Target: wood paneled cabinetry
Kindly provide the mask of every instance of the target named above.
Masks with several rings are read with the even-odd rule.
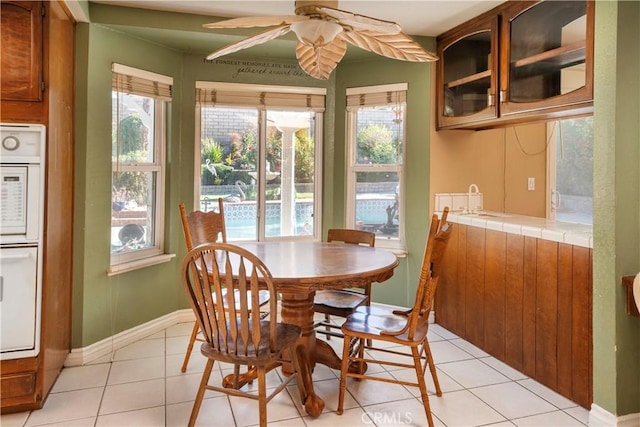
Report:
[[[36,2],[22,1],[14,2],[0,1],[0,8],[2,15],[2,89],[0,106],[3,123],[37,123],[46,125],[46,165],[45,224],[43,248],[42,306],[40,352],[36,357],[0,361],[0,404],[2,413],[16,412],[40,408],[54,383],[70,350],[71,338],[72,243],[73,237],[73,149],[74,40],[75,36],[74,23],[62,1]]]
[[[439,129],[458,128],[478,129],[592,113],[593,95],[593,47],[594,1],[542,1],[509,1],[478,17],[438,37],[437,96],[437,124]]]
[[[0,83],[1,87],[0,95],[2,100],[42,101],[43,83],[43,29],[44,5],[39,1],[2,1],[0,8],[2,34],[1,77]]]
[[[436,295],[436,322],[502,361],[586,408],[591,408],[592,397],[592,249],[464,225],[456,223],[447,251]]]

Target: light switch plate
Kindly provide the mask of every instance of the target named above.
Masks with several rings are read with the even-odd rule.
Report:
[[[529,191],[534,191],[535,189],[535,177],[529,177],[528,180],[527,186]]]

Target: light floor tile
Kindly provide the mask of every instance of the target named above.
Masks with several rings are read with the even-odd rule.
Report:
[[[519,380],[528,378],[526,375],[511,367],[499,360],[494,357],[486,357],[481,359],[482,362],[487,364],[512,380]]]
[[[448,341],[439,341],[430,343],[430,348],[436,365],[449,362],[473,359],[473,356],[452,343]]]
[[[105,355],[96,357],[95,359],[92,359],[84,362],[84,365],[93,365],[97,364],[112,363],[113,353],[110,353]]]
[[[95,416],[98,412],[98,408],[103,394],[103,387],[98,388],[57,393],[53,393],[49,395],[43,408],[37,411],[33,411],[27,420],[25,426],[35,426],[50,423],[57,423]]]
[[[224,427],[235,426],[234,416],[231,410],[228,398],[226,397],[208,398],[203,399],[196,421],[195,425],[201,427]],[[187,425],[193,408],[193,402],[186,402],[184,403],[167,405],[166,410],[166,427],[182,427]]]
[[[182,374],[184,375],[166,378],[166,403],[169,404],[194,401],[199,387],[202,376],[202,374]],[[209,382],[218,386],[221,384],[222,378],[219,372],[212,372]],[[223,396],[225,394],[214,391],[208,390],[204,393],[206,398],[210,398]]]
[[[436,368],[441,391],[444,393],[463,389],[463,387],[448,376],[444,372],[440,371]],[[398,379],[409,382],[417,382],[416,374],[414,369],[402,369],[391,372],[392,376]],[[427,367],[427,372],[425,372],[425,380],[428,393],[435,395],[436,391],[433,379],[430,372]],[[420,392],[418,387],[407,386],[406,388],[411,392],[413,396],[419,398],[420,396]]]
[[[458,336],[448,330],[444,328],[438,324],[430,324],[429,329],[445,339],[450,340],[459,338]]]
[[[163,330],[156,333],[150,335],[144,338],[144,340],[153,339],[164,339],[166,334],[165,330]]]
[[[584,427],[584,425],[574,418],[562,411],[556,411],[523,418],[511,420],[516,426],[525,427]]]
[[[391,401],[404,400],[413,397],[411,393],[404,386],[367,379],[357,381],[353,378],[347,378],[347,382],[346,387],[360,405],[364,406],[383,403]],[[381,373],[375,375],[384,378],[392,378],[390,373]]]
[[[115,361],[119,361],[151,357],[164,356],[165,339],[144,339],[142,340],[126,346],[116,351],[113,360]]]
[[[171,376],[182,375],[181,370],[185,355],[185,353],[180,354],[166,355],[165,372],[167,377]],[[191,354],[185,374],[202,373],[206,364],[207,358],[202,355],[198,346]],[[217,362],[214,367],[215,370],[218,364]]]
[[[97,365],[90,365],[74,367],[63,369],[51,390],[52,393],[90,388],[101,387],[105,387],[111,364],[99,364]]]
[[[4,414],[0,415],[0,426],[7,427],[20,427],[24,425],[30,413],[28,412],[20,412],[18,413]]]
[[[361,407],[350,409],[345,409],[342,415],[332,412],[323,413],[319,418],[312,418],[305,414],[303,419],[307,427],[331,427],[342,426],[357,427],[364,426],[369,427],[374,426],[373,422]]]
[[[588,425],[589,421],[589,411],[583,407],[577,406],[576,407],[565,409],[565,412],[572,416],[582,423],[586,425]]]
[[[506,382],[510,380],[508,378],[497,371],[476,359],[470,360],[437,364],[438,368],[444,372],[461,385],[466,388],[471,388]]]
[[[53,427],[94,427],[96,423],[96,417],[87,417],[89,418],[75,419],[77,420],[63,421],[58,423],[44,424],[40,426]]]
[[[230,397],[231,407],[235,417],[237,426],[250,426],[259,423],[258,401],[252,399],[232,396]],[[277,421],[284,420],[300,416],[291,398],[287,392],[283,390],[271,400],[267,406],[267,419],[269,423]],[[267,394],[271,393],[273,389],[267,389]]]
[[[300,417],[272,422],[270,422],[268,426],[271,427],[298,427],[305,426],[305,424],[302,418]]]
[[[450,340],[450,342],[459,347],[468,353],[477,358],[481,358],[490,356],[490,355],[476,346],[472,344],[465,340],[458,338],[459,339]]]
[[[176,336],[172,337],[166,337],[165,350],[167,355],[178,354],[185,354],[189,341],[189,336]],[[200,353],[200,348],[201,342],[195,341],[192,353]]]
[[[192,333],[194,322],[182,322],[184,323],[179,323],[170,327],[165,330],[167,339],[170,337],[185,336],[189,337]]]
[[[470,391],[495,409],[508,419],[533,415],[553,411],[555,407],[525,388],[514,382],[510,382],[488,386],[475,388]]]
[[[152,358],[147,358],[119,361],[113,362],[107,384],[110,385],[161,378],[165,377],[165,362],[164,357],[156,357]]]
[[[421,400],[413,398],[411,399],[393,402],[388,402],[383,404],[367,406],[363,408],[368,416],[372,419],[374,424],[379,427],[394,426],[407,426],[422,427],[428,425],[427,417]],[[432,414],[433,421],[436,426],[445,426],[433,413]]]
[[[165,425],[165,406],[158,406],[158,407],[142,409],[133,411],[104,415],[99,416],[97,420],[96,427],[120,427],[143,426],[161,426]]]
[[[157,379],[152,380],[106,386],[104,396],[100,409],[99,415],[109,414],[159,406],[165,404],[165,390],[164,379]]]
[[[532,379],[526,379],[517,382],[559,408],[564,409],[570,408],[576,406],[576,403],[575,403],[552,390],[536,381]]]
[[[445,340],[445,338],[436,333],[431,327],[428,331],[427,337],[429,341],[429,342],[433,342]]]
[[[505,418],[488,405],[467,390],[463,390],[444,394],[442,398],[436,399],[430,399],[430,403],[432,411],[446,426],[476,426],[504,421]]]

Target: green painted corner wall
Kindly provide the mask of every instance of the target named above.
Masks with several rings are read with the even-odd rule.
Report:
[[[78,24],[77,39],[77,63],[76,116],[75,189],[74,288],[72,342],[74,348],[85,346],[183,307],[184,299],[178,281],[177,260],[125,274],[107,277],[110,257],[111,127],[111,63],[116,62],[174,77],[174,100],[172,108],[179,111],[181,94],[181,54],[163,48],[157,45],[132,38],[95,24]],[[167,208],[167,228],[166,252],[175,254],[179,242],[176,232],[171,232],[179,218],[176,210]],[[178,194],[175,190],[175,176],[179,176],[174,165],[169,161],[167,180],[169,189],[166,207],[177,206]],[[180,141],[179,115],[171,115],[169,141]],[[175,144],[170,143],[169,160],[175,156]]]
[[[593,309],[594,403],[615,415],[622,416],[640,412],[640,320],[626,315],[624,290],[621,285],[621,276],[634,275],[640,270],[640,176],[639,172],[640,152],[640,3],[625,1],[616,2],[598,1],[596,5],[594,103],[594,284]]]

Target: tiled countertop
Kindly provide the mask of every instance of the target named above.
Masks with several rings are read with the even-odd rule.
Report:
[[[449,222],[468,225],[498,231],[532,237],[589,248],[593,248],[592,226],[588,225],[553,221],[542,218],[488,211],[483,211],[478,214],[463,214],[459,211],[449,212],[448,218]]]

